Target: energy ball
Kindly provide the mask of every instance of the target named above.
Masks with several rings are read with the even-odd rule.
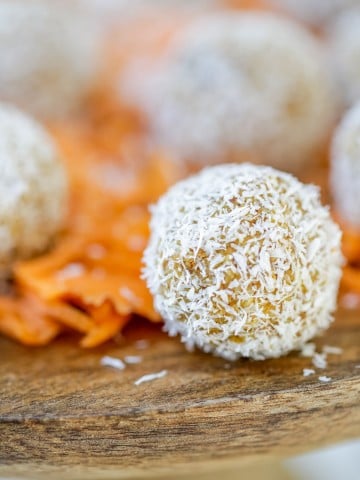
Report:
[[[336,73],[345,104],[351,105],[360,99],[360,8],[343,13],[329,28],[328,32],[329,54]]]
[[[304,185],[291,175],[266,167],[249,164],[228,164],[209,168],[173,186],[152,209],[151,238],[144,255],[144,276],[154,297],[155,307],[165,320],[165,329],[172,335],[180,334],[183,342],[190,348],[196,346],[206,351],[233,361],[243,356],[258,359],[278,357],[301,347],[311,338],[329,326],[335,306],[341,270],[340,230],[330,217],[329,210],[320,204],[318,188]]]
[[[52,0],[0,0],[0,99],[12,103],[34,115],[47,119],[51,119],[66,116],[79,107],[93,82],[97,64],[96,45],[96,36],[89,23],[77,8],[71,2]]]
[[[147,116],[157,142],[179,158],[200,165],[222,161],[238,161],[252,154],[256,163],[264,163],[295,172],[313,160],[314,153],[323,146],[333,123],[336,109],[332,87],[322,49],[315,39],[301,27],[291,22],[268,13],[223,13],[216,15],[210,15],[193,23],[183,34],[176,38],[165,59],[152,74],[144,75],[140,73],[138,85],[133,94],[134,99]],[[132,79],[132,85],[138,83]]]
[[[360,230],[360,102],[345,114],[345,116],[337,129],[332,144],[331,167],[331,185],[336,211],[343,220],[351,226]]]
[[[326,24],[343,11],[355,5],[360,5],[360,0],[272,0],[272,3],[286,10],[301,20],[315,26]]]
[[[65,172],[56,149],[50,137],[39,124],[13,107],[1,103],[0,108],[0,261],[0,278],[4,279],[10,275],[12,265],[15,260],[27,258],[43,251],[49,244],[62,225],[66,211],[67,183]]]

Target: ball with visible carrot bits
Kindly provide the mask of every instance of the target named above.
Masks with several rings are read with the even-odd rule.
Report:
[[[335,306],[341,270],[340,230],[330,217],[329,210],[321,205],[317,187],[302,184],[294,177],[271,168],[245,164],[229,164],[209,168],[173,186],[152,209],[150,241],[144,255],[144,274],[154,298],[155,307],[164,319],[166,329],[170,335],[180,334],[183,342],[190,348],[194,346],[230,360],[246,357],[261,359],[279,356],[301,347],[311,338],[329,326]]]
[[[0,0],[0,100],[16,104],[20,108],[36,116],[47,119],[59,118],[67,115],[79,108],[93,82],[97,66],[97,42],[96,29],[81,13],[75,3],[62,0]]]
[[[336,109],[331,80],[324,58],[324,52],[315,38],[297,24],[268,13],[222,13],[197,20],[176,37],[165,57],[154,70],[146,75],[135,72],[124,88],[146,114],[156,141],[182,160],[201,165],[227,160],[240,161],[252,154],[253,160],[292,171],[298,170],[314,160],[315,155],[323,146],[333,123]]]
[[[0,278],[4,279],[10,275],[12,263],[16,260],[30,257],[44,250],[49,244],[62,225],[66,210],[67,186],[67,178],[56,148],[47,132],[34,120],[13,107],[0,103],[0,260]]]

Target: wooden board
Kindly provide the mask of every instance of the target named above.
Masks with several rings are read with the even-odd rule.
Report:
[[[81,478],[85,467],[87,478],[106,478],[98,472],[107,472],[107,478],[122,478],[130,475],[157,471],[179,465],[190,465],[192,469],[210,460],[231,460],[264,455],[289,455],[333,442],[360,435],[360,311],[340,310],[332,328],[315,342],[319,349],[325,344],[344,348],[341,355],[329,355],[327,369],[309,377],[303,377],[302,368],[311,368],[311,360],[295,353],[285,358],[259,362],[243,360],[233,364],[198,352],[188,354],[177,339],[170,339],[156,327],[141,323],[131,326],[125,333],[126,338],[118,344],[110,344],[94,351],[79,350],[75,338],[63,338],[46,348],[32,349],[23,347],[4,339],[0,339],[0,473],[49,472],[67,472],[68,478]],[[100,366],[100,360],[105,354],[124,359],[124,355],[142,355],[141,364],[128,366],[122,371]],[[164,369],[168,372],[166,377],[136,386],[134,382],[144,374],[158,372]],[[144,338],[149,340],[148,348],[138,351],[134,341]],[[333,379],[330,383],[320,383],[317,376],[325,374]]]

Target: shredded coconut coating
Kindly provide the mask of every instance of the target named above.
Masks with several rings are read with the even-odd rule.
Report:
[[[303,21],[316,26],[326,24],[343,11],[355,5],[359,5],[359,0],[272,0],[272,3],[288,11]]]
[[[324,51],[313,37],[298,25],[270,14],[260,13],[218,13],[194,22],[175,39],[166,55],[151,72],[143,73],[140,68],[130,73],[121,86],[127,95],[142,108],[148,117],[156,140],[177,155],[179,159],[201,164],[217,163],[221,160],[237,161],[250,152],[259,163],[264,163],[290,170],[297,170],[306,163],[312,161],[314,153],[323,143],[333,122],[336,108],[330,77],[326,66]]]
[[[0,108],[0,224],[0,277],[5,278],[10,272],[11,266],[14,260],[27,258],[45,249],[49,244],[62,225],[66,209],[67,187],[67,181],[64,170],[55,147],[49,135],[33,120],[14,108],[1,103]]]
[[[318,188],[304,185],[292,176],[270,168],[246,164],[229,164],[205,169],[199,174],[177,184],[166,193],[152,209],[151,232],[150,241],[144,255],[144,276],[154,297],[155,307],[164,319],[166,329],[170,335],[180,334],[188,349],[197,346],[207,352],[232,360],[243,357],[258,359],[277,357],[295,349],[300,349],[310,339],[329,326],[335,306],[341,270],[340,230],[330,217],[329,210],[320,204]]]
[[[346,223],[355,228],[360,228],[360,124],[360,102],[347,112],[338,127],[333,139],[331,157],[331,187],[336,211]]]
[[[358,2],[359,8],[350,10],[343,13],[328,29],[328,38],[329,54],[345,104],[351,105],[360,99],[360,2]]]
[[[55,118],[67,115],[77,108],[84,98],[93,82],[97,64],[96,33],[90,24],[72,2],[66,2],[58,0],[0,0],[0,99],[14,104],[34,115],[44,118]]]

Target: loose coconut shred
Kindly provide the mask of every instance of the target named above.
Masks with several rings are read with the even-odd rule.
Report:
[[[340,230],[331,218],[328,209],[320,204],[318,188],[304,185],[292,176],[267,167],[243,164],[219,166],[203,170],[200,174],[179,183],[170,189],[152,210],[151,237],[149,245],[145,252],[145,277],[155,300],[155,307],[165,320],[165,327],[170,335],[180,334],[187,347],[192,349],[195,345],[206,351],[233,361],[242,356],[257,359],[276,357],[303,346],[308,340],[329,326],[336,303],[336,298],[341,271]]]

